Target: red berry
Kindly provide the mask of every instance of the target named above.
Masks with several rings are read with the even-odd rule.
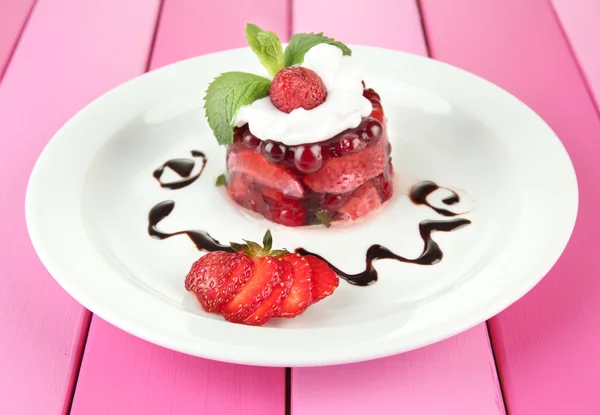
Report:
[[[219,311],[222,305],[230,301],[239,291],[252,275],[252,261],[249,257],[242,253],[230,253],[219,251],[206,254],[193,264],[185,279],[185,288],[189,291],[194,292],[203,308],[208,312]]]
[[[281,303],[275,315],[277,317],[294,317],[304,312],[308,307],[312,301],[312,281],[311,283],[312,272],[311,268],[307,260],[299,254],[292,254],[290,253],[282,257],[282,260],[290,264],[292,268],[293,283],[290,291],[288,295]]]
[[[273,203],[270,211],[265,212],[265,216],[270,220],[290,227],[297,226],[301,226],[305,224],[306,216],[306,210],[300,201],[289,199],[286,199]]]
[[[322,260],[312,255],[307,255],[305,257],[311,268],[312,272],[311,281],[312,279],[312,299],[311,304],[313,304],[332,294],[339,285],[339,280],[333,270]]]
[[[275,107],[284,112],[289,113],[297,108],[312,109],[324,102],[327,96],[327,92],[324,84],[320,77],[313,71],[307,68],[301,67],[289,67],[280,71],[273,79],[270,89],[270,99]]]
[[[372,184],[368,183],[357,189],[349,198],[345,205],[340,208],[339,211],[344,219],[351,219],[353,220],[365,217],[372,212],[380,208],[382,203],[377,189]]]
[[[326,194],[322,197],[320,205],[325,209],[331,211],[336,211],[344,205],[348,197],[348,194]]]
[[[265,144],[262,150],[266,158],[273,162],[279,162],[283,160],[285,156],[286,151],[286,147],[284,145],[269,140],[265,142]]]
[[[269,297],[275,287],[281,282],[282,278],[281,270],[278,266],[278,262],[276,258],[268,257],[257,257],[252,259],[253,263],[253,271],[250,278],[233,298],[233,299],[222,306],[221,311],[226,319],[233,322],[243,322],[249,316],[256,311],[259,306],[265,299]]]
[[[371,179],[382,173],[387,163],[387,158],[385,152],[386,140],[380,140],[380,142],[359,152],[340,157],[331,158],[325,162],[320,170],[314,174],[306,175],[303,179],[304,183],[315,192],[339,194],[347,193],[357,188]]]
[[[250,150],[242,150],[232,152],[228,155],[227,164],[229,174],[244,174],[250,180],[263,186],[270,187],[279,191],[286,195],[293,197],[303,197],[304,191],[299,181],[282,166],[269,161],[260,153]]]
[[[304,256],[289,253],[284,250],[271,251],[272,243],[270,232],[266,232],[262,246],[253,242],[235,246],[236,252],[217,251],[208,253],[194,262],[185,279],[185,289],[194,293],[205,311],[220,313],[226,320],[234,323],[261,326],[274,317],[285,317],[292,318],[303,313],[310,305],[332,294],[339,283],[336,275],[325,262],[313,256]]]
[[[301,146],[296,147],[294,153],[294,164],[298,171],[305,174],[315,173],[320,169],[323,164],[323,160],[321,152],[321,146],[316,144],[309,147]]]
[[[282,303],[288,296],[293,283],[292,268],[290,264],[284,261],[279,261],[280,257],[277,260],[277,271],[281,276],[281,282],[274,287],[270,295],[266,298],[262,302],[255,311],[243,320],[243,324],[261,326],[273,317],[280,307]]]
[[[372,118],[368,118],[362,122],[360,126],[362,130],[361,132],[361,136],[365,142],[369,145],[375,144],[382,138],[383,128],[382,123],[376,119]]]
[[[260,139],[255,136],[249,131],[248,130],[242,135],[242,139],[245,146],[250,149],[254,149],[260,145],[261,141]]]

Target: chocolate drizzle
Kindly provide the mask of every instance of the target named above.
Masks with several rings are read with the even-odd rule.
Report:
[[[193,183],[202,173],[206,165],[207,159],[204,153],[196,150],[191,150],[192,159],[181,158],[169,160],[159,167],[153,172],[153,177],[159,182],[161,187],[174,190],[183,188]],[[172,182],[163,182],[161,178],[165,168],[169,168],[183,179]],[[201,158],[202,165],[197,174],[190,176],[196,164],[195,158]]]
[[[195,230],[182,231],[171,233],[166,233],[159,231],[157,227],[159,223],[171,213],[175,206],[175,202],[171,200],[167,200],[159,203],[150,210],[148,217],[148,233],[153,237],[162,240],[178,235],[187,235],[195,245],[198,250],[211,252],[216,251],[220,251],[235,252],[230,246],[222,245],[205,231],[193,231]]]
[[[439,189],[444,189],[449,191],[453,194],[445,198],[441,201],[446,205],[454,205],[460,201],[459,195],[454,191],[445,187],[441,187],[435,183],[430,181],[423,181],[414,185],[411,190],[409,195],[412,202],[418,205],[425,205],[432,209],[440,215],[450,217],[459,215],[462,213],[455,213],[443,208],[439,208],[432,205],[427,201],[427,197]]]
[[[387,248],[377,244],[371,245],[367,251],[366,256],[366,267],[364,271],[356,274],[349,274],[341,270],[319,255],[300,248],[295,250],[302,255],[313,255],[325,261],[336,273],[341,278],[353,285],[364,286],[370,285],[378,280],[378,274],[373,265],[373,261],[379,259],[393,259],[402,262],[420,265],[433,265],[439,262],[443,257],[443,253],[437,242],[433,241],[432,234],[435,231],[441,231],[448,232],[472,223],[466,219],[456,219],[447,221],[437,221],[425,220],[419,224],[419,229],[420,235],[424,243],[424,248],[421,254],[417,258],[411,259],[398,255]]]

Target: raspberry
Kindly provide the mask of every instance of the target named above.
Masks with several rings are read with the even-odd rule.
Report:
[[[307,110],[313,109],[324,102],[327,96],[327,92],[324,84],[320,77],[312,70],[302,67],[289,67],[280,71],[273,80],[270,89],[270,97],[271,101],[275,107],[284,112],[289,113],[298,108],[303,108]]]

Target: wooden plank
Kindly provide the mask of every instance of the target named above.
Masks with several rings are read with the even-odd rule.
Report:
[[[71,415],[122,415],[142,414],[146,415],[187,414],[216,414],[283,415],[285,410],[285,369],[262,368],[211,361],[176,352],[148,343],[122,331],[94,316],[91,325]]]
[[[516,95],[541,115],[560,137],[572,159],[578,176],[580,195],[578,221],[571,240],[562,257],[540,284],[521,300],[490,321],[490,325],[508,410],[511,415],[545,414],[554,413],[599,414],[598,385],[600,381],[600,280],[597,274],[600,264],[596,239],[600,232],[600,194],[597,189],[600,172],[597,156],[600,152],[600,119],[556,17],[546,0],[483,2],[475,0],[458,0],[451,3],[433,0],[425,0],[423,5],[427,31],[434,56],[471,71],[492,81]]]
[[[158,5],[155,1],[135,0],[124,2],[117,0],[90,0],[83,3],[78,0],[40,0],[36,5],[0,86],[0,142],[4,150],[0,154],[3,184],[0,188],[0,200],[6,201],[2,204],[3,227],[0,242],[0,328],[0,414],[59,414],[67,411],[81,354],[83,336],[87,330],[89,313],[64,292],[46,272],[32,249],[25,226],[23,203],[29,174],[38,155],[49,139],[68,118],[101,93],[143,71]]]
[[[11,56],[23,29],[26,23],[31,10],[36,0],[0,0],[0,80],[9,61]]]
[[[408,353],[373,361],[341,366],[314,368],[297,368],[292,370],[292,414],[299,415],[341,413],[348,415],[370,413],[385,414],[422,414],[501,415],[505,413],[486,326],[482,324],[460,335],[434,345]],[[342,1],[335,0],[325,3],[319,0],[296,0],[294,6],[293,31],[322,31],[345,42],[387,47],[425,55],[426,49],[416,3],[411,0],[394,1],[382,0],[356,0],[350,8]],[[314,13],[317,8],[321,13]]]
[[[598,30],[598,22],[600,22],[600,2],[596,0],[552,0],[553,6],[580,66],[583,73],[589,85],[590,91],[594,97],[597,107],[600,108],[600,49],[598,45],[600,44],[600,30]]]
[[[138,339],[125,333],[94,316],[87,343],[73,405],[72,415],[114,415],[140,413],[147,415],[182,414],[193,413],[283,415],[285,411],[285,371],[281,368],[267,368],[228,364],[196,358],[171,351]],[[163,7],[151,64],[152,69],[186,58],[213,51],[245,46],[244,26],[248,20],[278,33],[285,41],[288,37],[288,15],[287,4],[278,0],[263,0],[249,4],[243,0],[226,0],[210,3],[181,0],[166,0]]]

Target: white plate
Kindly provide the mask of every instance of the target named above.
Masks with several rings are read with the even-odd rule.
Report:
[[[378,48],[354,46],[354,54],[368,69],[367,84],[379,91],[387,114],[397,180],[394,196],[379,213],[360,223],[329,228],[286,228],[243,214],[213,182],[224,170],[224,149],[217,146],[203,115],[202,97],[208,83],[221,72],[231,70],[260,71],[259,63],[248,49],[232,50],[180,62],[138,77],[105,94],[73,117],[51,140],[34,168],[27,193],[26,216],[31,239],[44,265],[64,289],[91,311],[120,328],[149,341],[183,352],[222,361],[271,366],[323,365],[359,361],[399,353],[444,339],[486,320],[520,298],[548,272],[563,251],[574,226],[579,201],[575,173],[567,153],[554,133],[533,111],[505,91],[473,75],[434,60]],[[434,234],[445,254],[442,262],[428,267],[387,260],[378,261],[379,281],[368,287],[354,287],[342,281],[336,293],[293,320],[275,319],[260,328],[227,323],[218,315],[206,314],[182,284],[190,264],[201,255],[185,235],[163,240],[152,239],[147,232],[149,209],[163,200],[175,200],[175,210],[159,225],[162,230],[203,229],[222,242],[260,239],[268,226],[272,230],[275,246],[291,249],[301,246],[324,256],[351,273],[363,269],[366,249],[372,244],[382,244],[407,257],[417,256],[423,248],[416,227],[422,219],[444,219],[430,209],[410,203],[406,189],[420,180],[431,180],[460,192],[464,201],[451,209],[473,209],[464,216],[473,223],[454,232]],[[152,176],[153,170],[170,158],[188,156],[191,150],[201,150],[209,157],[203,174],[191,185],[177,191],[161,188]],[[444,196],[440,191],[431,198],[433,204]]]

